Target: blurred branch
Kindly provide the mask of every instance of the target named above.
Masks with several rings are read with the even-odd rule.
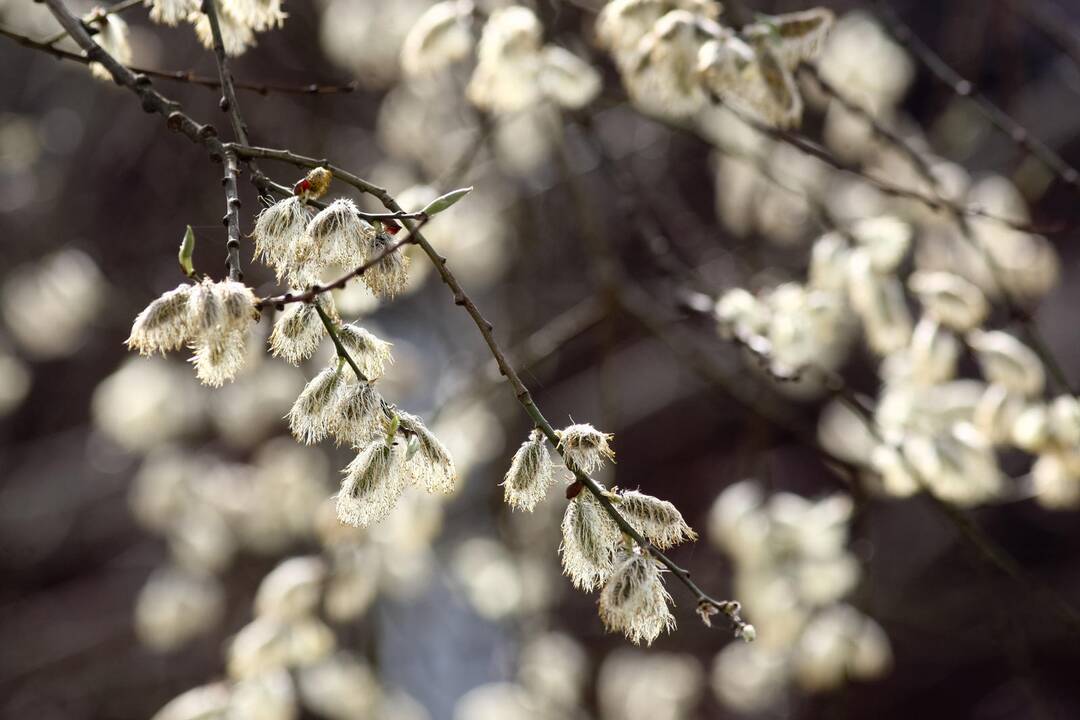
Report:
[[[241,82],[233,82],[235,89],[252,92],[263,96],[275,94],[322,95],[349,93],[355,91],[359,85],[356,81],[343,84],[319,84],[293,85]],[[0,26],[0,35],[28,48],[43,52],[56,58],[86,65],[93,61],[90,57],[54,47],[48,41],[39,41]],[[132,66],[128,66],[132,72],[152,78],[184,83],[214,89],[221,88],[221,79],[198,75],[192,71],[168,71]],[[65,35],[69,34],[65,29]]]
[[[1016,13],[1047,38],[1080,70],[1080,33],[1067,14],[1054,3],[1043,0],[1007,0],[1007,4]]]
[[[1080,173],[1068,163],[1062,157],[987,98],[973,83],[964,78],[924,43],[887,3],[879,0],[876,7],[887,20],[886,24],[897,41],[903,45],[941,82],[950,88],[956,95],[970,99],[979,112],[1015,144],[1027,153],[1036,157],[1062,181],[1080,194]]]

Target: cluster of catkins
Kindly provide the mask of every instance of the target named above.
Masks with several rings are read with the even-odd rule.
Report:
[[[233,635],[226,648],[226,677],[222,680],[190,689],[168,703],[152,717],[156,720],[189,720],[193,718],[218,718],[255,719],[297,717],[303,712],[334,719],[362,717],[383,718],[414,717],[416,701],[398,693],[386,693],[365,658],[346,650],[338,650],[333,630],[318,616],[329,586],[331,569],[321,557],[311,556],[287,558],[263,578],[254,600],[254,619]]]
[[[400,229],[396,224],[370,223],[362,217],[355,203],[348,198],[337,198],[313,216],[308,202],[322,196],[329,186],[331,175],[327,169],[315,168],[296,186],[297,193],[266,208],[257,219],[253,234],[257,258],[274,268],[279,282],[286,281],[294,288],[303,288],[317,283],[323,272],[333,265],[348,269],[359,267],[366,261],[382,254],[393,244],[392,235]],[[401,253],[394,251],[364,272],[362,279],[376,295],[392,297],[402,290],[407,280],[408,258]]]
[[[383,400],[374,385],[391,359],[390,345],[358,325],[341,323],[330,295],[322,293],[309,302],[290,304],[276,319],[270,338],[271,352],[296,366],[311,356],[331,329],[338,357],[312,379],[302,391],[288,414],[292,435],[308,445],[329,438],[357,449],[358,455],[348,467],[338,497],[338,515],[343,522],[362,527],[384,518],[411,481],[433,492],[451,492],[457,474],[447,449],[416,416],[398,410]],[[157,299],[136,318],[127,345],[145,354],[175,350],[186,344],[193,348],[197,376],[207,385],[218,386],[233,378],[243,365],[247,335],[258,314],[258,302],[250,289],[236,281],[215,282],[209,280],[183,285]],[[330,262],[352,267],[386,250],[390,236],[364,221],[352,201],[339,198],[311,218],[306,202],[324,194],[330,183],[330,172],[320,168],[314,170],[296,186],[297,194],[268,207],[259,215],[254,232],[256,252],[294,285],[311,286]],[[399,252],[391,252],[362,276],[373,291],[391,295],[407,281],[405,261]]]
[[[1080,506],[1080,402],[1069,393],[1045,400],[1046,374],[1040,355],[1006,329],[985,329],[992,305],[978,284],[955,272],[919,268],[903,278],[902,271],[915,235],[912,226],[892,216],[857,220],[846,233],[829,232],[813,245],[807,285],[790,283],[759,297],[739,288],[721,296],[715,308],[722,332],[769,359],[772,369],[794,370],[824,378],[842,361],[853,321],[860,330],[870,350],[881,359],[878,372],[883,385],[871,419],[833,409],[823,415],[822,438],[831,451],[863,466],[872,485],[893,496],[907,496],[925,488],[945,500],[967,506],[1010,496],[1026,488],[1010,488],[999,466],[996,449],[1018,449],[1036,456],[1031,475],[1032,492],[1040,503],[1051,508]],[[956,377],[964,352],[974,355],[983,379]],[[912,319],[909,294],[921,310],[921,318]],[[777,295],[790,300],[780,313]]]
[[[561,527],[562,541],[560,549],[564,571],[579,590],[590,591],[600,588],[599,611],[601,619],[609,630],[623,632],[633,642],[650,644],[661,632],[673,629],[675,622],[668,605],[671,599],[662,582],[663,568],[650,553],[648,547],[641,547],[624,533],[592,492],[576,486],[579,491],[567,504]],[[651,546],[662,550],[697,537],[673,504],[636,491],[616,491],[602,493],[619,513]],[[547,446],[548,438],[542,430],[536,428],[516,452],[503,483],[505,500],[512,508],[530,511],[542,500],[555,480],[555,468]],[[612,437],[587,424],[575,424],[556,432],[558,443],[556,447],[569,471],[589,474],[615,458],[610,443]]]
[[[466,59],[475,50],[477,62],[465,94],[476,107],[500,115],[518,112],[545,102],[567,109],[582,108],[594,99],[601,89],[601,78],[598,72],[578,56],[561,47],[543,44],[543,28],[535,13],[525,6],[513,5],[494,10],[484,24],[478,41],[474,36],[473,25],[474,5],[468,0],[449,0],[432,5],[415,23],[404,41],[401,52],[401,67],[409,78],[430,76],[455,62]]]
[[[735,567],[735,589],[752,617],[762,617],[762,631],[754,645],[732,644],[722,649],[713,662],[712,687],[723,703],[743,712],[760,712],[774,707],[792,681],[809,692],[833,691],[849,681],[876,679],[887,672],[892,665],[892,653],[886,633],[875,621],[844,601],[858,585],[862,568],[847,546],[853,506],[850,496],[838,493],[813,501],[785,491],[767,496],[758,482],[746,480],[727,487],[716,500],[709,513],[708,536],[712,543],[731,556]]]
[[[734,110],[776,127],[798,126],[804,105],[793,73],[800,63],[815,59],[834,20],[830,10],[820,8],[763,18],[736,31],[717,22],[723,6],[708,0],[612,0],[603,8],[597,22],[597,37],[615,60],[631,98],[639,108],[657,116],[680,120],[695,117],[716,99]]]
[[[283,0],[215,0],[218,20],[225,52],[229,55],[238,56],[256,44],[256,34],[281,27],[287,15],[282,9]],[[183,21],[191,24],[201,44],[208,49],[213,49],[214,42],[209,16],[201,11],[201,0],[145,0],[144,4],[150,8],[149,17],[154,22],[174,27]],[[95,10],[82,19],[96,30],[94,41],[124,66],[133,63],[133,52],[130,42],[130,31],[128,23],[116,14]],[[99,62],[89,64],[93,74],[103,80],[111,81],[111,75]]]

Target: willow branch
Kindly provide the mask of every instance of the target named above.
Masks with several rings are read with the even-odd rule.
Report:
[[[494,336],[494,326],[484,316],[449,268],[445,257],[440,254],[420,232],[421,224],[407,219],[404,223],[412,239],[427,256],[452,294],[456,305],[463,307],[475,324],[497,365],[500,373],[511,387],[518,402],[560,455],[565,458],[560,438],[533,399],[531,393],[507,358],[506,353]],[[712,609],[725,615],[738,632],[746,626],[739,614],[741,609],[738,602],[713,598],[704,592],[690,577],[690,573],[649,542],[620,514],[599,484],[590,477],[574,467],[571,461],[567,466],[579,483],[591,492],[601,506],[623,532],[671,572],[673,576],[691,592],[699,608]],[[277,160],[303,168],[326,167],[339,179],[376,198],[390,211],[396,213],[405,212],[388,191],[324,160],[303,156],[287,150],[229,145],[242,158],[263,158]]]

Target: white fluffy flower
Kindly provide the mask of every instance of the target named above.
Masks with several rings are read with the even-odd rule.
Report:
[[[136,318],[126,343],[129,348],[136,350],[143,355],[151,355],[157,352],[164,353],[171,350],[177,350],[186,342],[190,333],[189,296],[192,289],[192,285],[184,284],[162,295],[143,310]]]
[[[478,61],[467,88],[467,95],[470,101],[479,108],[498,114],[514,113],[536,103],[540,96],[540,88],[535,79],[540,66],[540,49],[542,34],[542,26],[533,11],[522,6],[510,6],[497,9],[491,14],[483,29],[477,50]]]
[[[321,557],[310,556],[289,558],[282,562],[265,576],[260,584],[255,597],[255,612],[257,616],[273,617],[282,620],[292,620],[317,612],[323,583],[327,573],[325,562]]]
[[[961,332],[969,331],[979,326],[986,318],[989,312],[989,306],[981,290],[973,283],[953,273],[942,271],[915,271],[908,277],[908,286],[922,304],[926,313],[951,329]]]
[[[292,303],[276,318],[269,340],[271,352],[276,357],[281,357],[293,365],[298,365],[313,354],[326,333],[326,329],[313,303]],[[336,316],[332,298],[327,294],[322,294],[315,302],[319,303],[331,318]]]
[[[1001,331],[987,331],[973,330],[967,337],[968,343],[975,352],[984,376],[990,382],[1000,384],[1019,394],[1029,397],[1033,397],[1041,394],[1045,385],[1045,370],[1039,357],[1033,350],[1011,335]]]
[[[345,371],[336,364],[324,369],[307,384],[293,405],[288,416],[292,433],[298,441],[308,444],[313,444],[325,438],[331,431],[336,421],[333,413],[345,378]]]
[[[253,232],[256,257],[274,268],[279,282],[284,278],[296,273],[293,264],[296,250],[304,240],[307,227],[312,215],[300,197],[295,195],[279,201],[262,210],[257,218]]]
[[[382,438],[369,443],[344,470],[346,474],[337,496],[336,506],[339,519],[345,524],[357,527],[366,527],[380,521],[388,515],[405,489],[407,480],[405,465],[406,453],[403,443],[395,441],[388,445]]]
[[[579,109],[589,104],[600,93],[602,82],[599,72],[584,60],[564,48],[549,45],[542,48],[537,80],[544,95],[562,107],[572,109]]]
[[[556,432],[560,439],[558,448],[562,453],[565,460],[575,469],[586,474],[592,473],[601,467],[606,460],[614,460],[615,454],[609,444],[614,435],[598,431],[591,424],[574,424]]]
[[[534,429],[515,454],[503,482],[505,502],[513,508],[530,511],[543,499],[554,480],[553,465],[547,446],[546,437],[540,429]]]
[[[672,503],[635,491],[623,491],[618,496],[615,502],[620,513],[641,535],[658,548],[663,550],[683,542],[697,540],[697,534],[685,521],[682,515]]]
[[[599,611],[601,619],[609,631],[621,631],[635,644],[645,643],[649,645],[663,632],[672,630],[675,626],[675,620],[668,606],[671,598],[663,584],[661,576],[662,568],[650,555],[635,552],[623,554],[617,561],[600,594]]]
[[[401,52],[401,65],[406,75],[413,76],[430,75],[457,61],[464,59],[472,49],[474,41],[470,27],[471,3],[466,0],[447,0],[433,5],[417,19],[404,39]]]
[[[175,26],[181,21],[185,20],[191,13],[196,12],[199,8],[198,0],[145,0],[144,4],[150,8],[149,16],[152,21],[170,26]]]
[[[560,547],[564,572],[579,589],[590,591],[602,584],[610,574],[613,567],[615,548],[620,536],[620,530],[589,490],[584,490],[567,504],[561,526],[562,540]]]
[[[369,331],[355,324],[347,324],[338,328],[338,337],[342,344],[368,380],[376,380],[382,376],[386,365],[393,362],[391,351],[392,344],[382,340]]]

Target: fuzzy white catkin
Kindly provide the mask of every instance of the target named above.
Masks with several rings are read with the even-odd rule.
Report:
[[[297,676],[298,691],[305,707],[320,716],[336,720],[348,720],[359,717],[372,717],[381,692],[377,679],[365,660],[347,651],[343,650],[301,669]]]
[[[560,550],[564,572],[578,589],[590,591],[601,585],[611,573],[613,567],[615,548],[620,536],[619,528],[589,491],[583,490],[567,504],[561,526],[562,539]]]
[[[136,317],[126,344],[143,355],[151,355],[157,352],[163,353],[181,348],[190,334],[190,316],[188,312],[188,302],[193,285],[185,284],[163,294],[149,305]]]
[[[313,444],[325,438],[331,431],[336,421],[333,411],[340,392],[344,384],[346,370],[336,365],[331,365],[323,370],[307,384],[293,405],[288,415],[291,432],[297,440],[306,444]]]
[[[433,74],[453,63],[466,58],[472,49],[474,41],[468,22],[472,3],[459,0],[447,0],[433,5],[416,20],[403,41],[400,59],[405,74],[413,77]]]
[[[457,477],[457,472],[455,464],[448,449],[426,426],[419,417],[399,410],[397,412],[401,431],[416,443],[416,451],[410,460],[406,471],[412,481],[423,487],[430,493],[439,493],[448,494],[454,491]]]
[[[399,440],[388,446],[382,438],[364,447],[345,470],[345,475],[337,496],[336,506],[339,519],[345,524],[357,527],[365,527],[383,520],[391,511],[404,491],[407,483],[405,464],[405,449]]]
[[[926,313],[944,325],[959,332],[966,332],[979,326],[985,319],[989,312],[989,306],[981,290],[973,283],[955,274],[942,271],[915,271],[908,277],[908,286],[919,299]]]
[[[698,79],[697,65],[704,27],[711,35],[723,32],[718,24],[683,10],[673,10],[663,16],[641,40],[638,47],[639,57],[624,74],[623,79],[631,98],[637,106],[646,112],[663,118],[684,119],[704,108],[707,102],[707,95]]]
[[[688,720],[698,706],[703,687],[703,671],[699,660],[690,654],[661,652],[652,650],[645,651],[629,648],[620,648],[608,654],[604,659],[598,673],[596,690],[602,718],[625,720]]]
[[[283,620],[295,619],[316,612],[321,596],[322,586],[328,571],[322,558],[311,556],[289,558],[282,562],[263,578],[255,595],[255,615],[260,616],[271,617]]]
[[[589,104],[600,92],[602,85],[602,79],[598,71],[581,58],[564,48],[548,45],[541,50],[541,63],[537,79],[544,95],[562,107],[570,109],[580,109]]]
[[[558,449],[562,452],[564,459],[576,469],[587,474],[594,472],[602,466],[606,460],[614,460],[614,452],[610,447],[610,441],[614,435],[599,431],[589,424],[574,424],[556,432],[560,439]]]
[[[477,48],[478,62],[467,87],[467,95],[470,101],[479,108],[497,114],[514,113],[535,104],[540,97],[540,89],[535,80],[540,63],[540,44],[543,30],[539,20],[531,9],[521,6],[514,5],[494,10],[484,26]]]
[[[1034,397],[1042,393],[1045,383],[1045,371],[1038,354],[1022,342],[1011,335],[1002,331],[987,331],[973,330],[967,337],[968,343],[975,352],[984,376],[990,382],[1000,384],[1023,396]]]
[[[1071,510],[1080,507],[1080,449],[1074,447],[1069,449],[1053,451],[1042,454],[1037,458],[1032,468],[1032,480],[1036,501],[1043,507],[1053,510]]]
[[[635,491],[623,491],[617,498],[616,507],[626,520],[651,543],[662,550],[683,542],[697,540],[697,534],[685,521],[682,515],[672,503]]]
[[[676,624],[668,606],[671,599],[663,584],[661,577],[661,568],[650,555],[635,553],[624,553],[617,561],[600,594],[599,611],[601,619],[609,631],[623,632],[632,643],[649,645],[663,632],[672,630]]]
[[[256,32],[262,32],[282,26],[287,16],[282,9],[283,0],[224,0],[222,7],[223,12],[234,18],[240,24],[250,28]]]
[[[224,50],[228,56],[241,56],[249,48],[256,44],[255,33],[254,29],[240,21],[230,12],[218,12],[218,17]],[[193,26],[197,37],[205,49],[212,50],[214,46],[214,39],[209,18],[205,13],[197,12],[188,16],[188,20]]]
[[[177,649],[193,638],[209,630],[220,620],[224,606],[224,594],[219,582],[211,575],[190,572],[179,568],[166,567],[155,571],[140,591],[135,604],[135,633],[143,644],[156,651],[163,652]]]
[[[313,618],[305,618],[290,623],[267,617],[260,617],[245,625],[229,642],[226,653],[226,667],[228,675],[235,680],[250,678],[280,667],[302,667],[316,662],[330,654],[336,645],[333,631],[320,620]]]
[[[169,26],[176,26],[179,22],[184,20],[192,13],[198,11],[199,5],[198,0],[145,0],[144,5],[150,8],[149,15],[151,21]]]
[[[253,233],[256,257],[275,269],[278,283],[288,276],[297,274],[293,266],[294,252],[304,238],[311,215],[300,196],[291,196],[264,209],[257,217]]]
[[[540,429],[534,429],[515,454],[502,484],[504,488],[504,500],[512,508],[531,512],[537,503],[541,501],[554,481],[554,467],[548,450],[546,437]]]
[[[205,720],[224,717],[228,709],[230,696],[230,689],[228,684],[224,682],[216,682],[211,684],[196,687],[186,691],[170,701],[151,717],[151,720]]]
[[[370,382],[357,381],[343,383],[329,412],[329,430],[338,443],[359,447],[364,446],[371,442],[383,432],[382,399]]]
[[[871,266],[875,272],[884,274],[894,272],[905,257],[911,245],[913,230],[910,225],[893,216],[883,216],[859,220],[852,224],[850,231],[853,237],[868,252]]]
[[[346,324],[338,328],[338,338],[368,380],[376,380],[383,375],[386,365],[393,363],[393,357],[391,351],[392,344],[382,340],[369,331],[355,324]]]
[[[360,217],[355,202],[346,198],[340,198],[333,201],[311,219],[306,229],[306,236],[311,245],[311,251],[305,258],[312,266],[305,274],[317,275],[325,265],[332,263],[348,268],[360,266],[373,252],[376,233],[372,225]]]
[[[326,333],[325,327],[314,305],[310,303],[292,303],[276,318],[269,340],[271,352],[275,357],[281,357],[292,365],[298,365],[314,353]],[[333,317],[336,313],[328,296],[324,295],[315,301],[322,304],[328,315]]]
[[[227,713],[228,720],[295,720],[299,715],[295,689],[289,673],[285,668],[277,668],[243,679],[233,685]]]

